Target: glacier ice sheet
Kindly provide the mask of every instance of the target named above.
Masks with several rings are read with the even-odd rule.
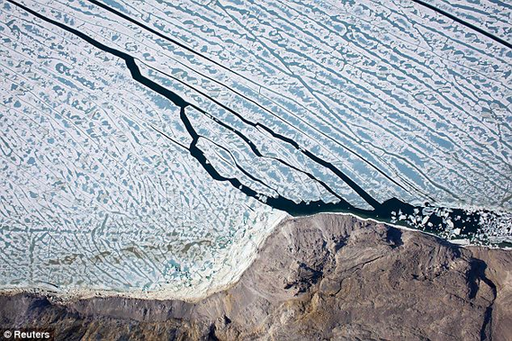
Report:
[[[322,167],[260,127],[249,125],[222,105],[229,107],[248,121],[261,123],[333,164],[380,202],[393,197],[414,204],[428,203],[448,207],[475,207],[509,212],[512,208],[511,123],[511,50],[429,9],[410,2],[268,1],[105,1],[108,6],[189,47],[195,54],[89,1],[19,1],[46,17],[82,31],[104,44],[133,56],[143,75],[169,89],[205,111],[188,110],[189,119],[199,134],[198,146],[222,177],[234,177],[265,196],[281,195],[296,202],[321,200],[335,203],[339,197],[362,209],[371,206],[330,170]],[[0,269],[3,286],[57,286],[61,288],[92,288],[124,291],[168,287],[175,289],[201,284],[206,286],[227,276],[226,267],[235,269],[240,261],[229,256],[250,244],[249,239],[261,240],[280,213],[232,188],[228,183],[213,180],[184,147],[192,140],[179,117],[180,107],[133,80],[123,60],[94,47],[74,35],[37,18],[5,0],[0,2],[1,132]],[[511,7],[501,2],[436,1],[430,2],[510,42],[511,35]],[[243,137],[252,140],[264,157],[257,157]],[[318,180],[336,192],[329,192]]]

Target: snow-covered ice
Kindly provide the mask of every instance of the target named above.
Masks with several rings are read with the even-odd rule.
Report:
[[[75,28],[103,44],[133,56],[143,76],[178,94],[205,112],[190,108],[186,112],[199,137],[197,146],[222,177],[238,179],[264,199],[279,195],[296,202],[311,201],[337,202],[339,196],[358,208],[371,208],[365,200],[328,168],[321,167],[300,151],[307,150],[336,166],[379,202],[394,198],[416,205],[494,210],[505,213],[485,232],[499,242],[511,236],[509,215],[512,210],[512,50],[434,11],[409,1],[190,1],[104,1],[106,5],[191,49],[186,49],[89,1],[23,0],[18,2],[50,19]],[[186,148],[192,139],[180,118],[180,108],[133,79],[124,60],[97,48],[73,34],[37,18],[6,0],[0,0],[0,130],[0,287],[45,287],[61,290],[149,291],[192,292],[197,288],[212,290],[235,279],[254,254],[257,245],[284,215],[225,182],[213,180]],[[512,40],[512,7],[504,2],[432,0],[428,2],[508,42]],[[298,143],[299,151],[268,132],[261,124]],[[423,221],[424,217],[397,214],[397,220]],[[250,125],[225,107],[247,120],[261,125]],[[452,228],[445,237],[461,233]]]

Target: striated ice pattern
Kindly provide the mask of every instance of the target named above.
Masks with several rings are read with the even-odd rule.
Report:
[[[430,205],[449,208],[500,212],[497,219],[485,212],[479,221],[494,221],[483,233],[501,241],[510,240],[512,201],[512,5],[506,2],[481,0],[381,1],[114,1],[0,0],[0,261],[0,287],[38,287],[67,291],[79,290],[152,291],[164,289],[181,294],[228,284],[250,262],[260,242],[287,212],[304,210],[308,203],[344,206],[349,210],[369,212],[392,198],[412,206]],[[422,221],[424,217],[395,210],[391,214],[391,221]],[[441,217],[447,239],[457,228],[446,215]]]

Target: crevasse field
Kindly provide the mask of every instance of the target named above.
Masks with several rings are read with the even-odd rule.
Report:
[[[511,241],[512,183],[512,4],[500,0],[416,1],[58,1],[0,0],[0,286],[5,289],[36,288],[71,294],[90,292],[123,292],[137,296],[149,294],[170,297],[196,297],[234,281],[255,256],[257,247],[287,213],[326,211],[363,212],[382,211],[380,204],[394,198],[415,208],[415,214],[403,214],[407,208],[388,210],[392,222],[406,220],[427,223],[433,211],[437,212],[447,239],[461,233],[454,225],[459,214],[448,215],[452,208],[479,212],[480,235]]]

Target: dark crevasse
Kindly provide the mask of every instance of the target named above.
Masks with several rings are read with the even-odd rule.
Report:
[[[249,82],[261,87],[262,85],[214,60],[203,54],[191,48],[177,40],[149,27],[143,23],[134,19],[123,13],[99,1],[93,0],[86,0],[89,2],[145,30],[199,57]],[[277,138],[287,143],[294,143],[295,141],[286,138],[281,135],[277,134],[263,125],[256,123],[249,122],[243,117],[228,107],[217,101],[201,91],[159,70],[157,70],[168,77],[172,78],[204,96],[231,113],[235,115],[245,123],[259,127],[270,133],[273,137]],[[339,144],[343,148],[350,153],[358,158],[372,168],[389,181],[403,190],[407,192],[409,190],[375,165],[364,158],[355,151],[343,145]],[[236,90],[204,74],[199,73],[204,77],[218,84],[264,110],[275,117],[279,117],[263,106],[257,102],[245,96]],[[425,193],[421,193],[424,197],[428,197],[430,200],[434,200]],[[306,175],[311,178],[311,174]],[[202,110],[196,107],[195,108],[201,111]],[[289,164],[284,165],[291,167]],[[216,123],[222,124],[220,121]],[[420,190],[416,187],[416,191]],[[336,194],[333,194],[340,199]],[[280,159],[283,164],[285,163]],[[333,193],[328,189],[329,192]]]
[[[307,150],[303,149],[293,140],[275,132],[270,128],[260,123],[252,122],[228,107],[219,103],[224,108],[236,115],[246,124],[263,129],[275,139],[288,144],[301,152],[316,164],[329,170],[337,176],[339,180],[345,183],[374,209],[368,210],[355,207],[335,193],[327,184],[317,179],[306,171],[298,170],[307,175],[337,197],[339,201],[335,203],[320,200],[307,202],[296,202],[278,194],[272,197],[265,196],[246,185],[236,178],[223,177],[207,159],[203,152],[196,146],[200,136],[195,130],[186,113],[187,107],[193,108],[204,114],[208,114],[196,105],[188,102],[177,94],[149,79],[142,75],[133,57],[126,53],[107,46],[99,42],[80,31],[48,18],[27,7],[12,0],[7,1],[21,8],[42,20],[73,34],[99,49],[124,60],[134,80],[155,92],[163,96],[180,108],[180,118],[192,141],[187,148],[191,156],[198,161],[211,178],[218,181],[229,182],[233,188],[273,208],[284,211],[294,216],[309,215],[324,212],[337,212],[352,213],[364,218],[371,218],[385,222],[391,222],[420,229],[425,231],[443,235],[455,229],[460,229],[458,234],[461,238],[466,237],[470,238],[479,232],[481,214],[486,212],[471,212],[461,209],[437,209],[426,204],[422,206],[415,206],[393,198],[380,203],[335,166]],[[243,139],[249,146],[254,154],[259,157],[263,157],[253,142],[239,131],[225,123],[212,118],[216,123],[233,132]],[[168,139],[164,133],[154,129]],[[289,166],[285,161],[277,160]]]

